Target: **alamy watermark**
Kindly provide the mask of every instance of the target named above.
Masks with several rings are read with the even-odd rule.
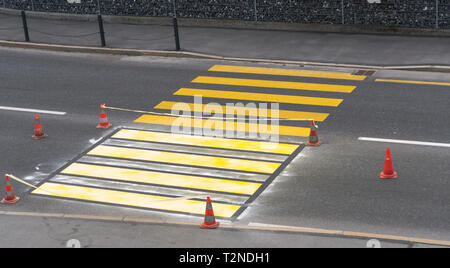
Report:
[[[270,103],[270,108],[267,103],[249,103],[245,104],[241,103],[227,103],[224,107],[217,103],[213,103],[203,104],[202,96],[194,96],[194,101],[193,105],[181,102],[173,105],[171,113],[179,117],[173,122],[171,130],[173,134],[183,134],[200,136],[221,137],[229,138],[266,140],[275,143],[279,143],[279,103]]]

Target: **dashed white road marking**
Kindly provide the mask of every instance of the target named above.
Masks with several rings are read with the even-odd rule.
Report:
[[[43,114],[62,115],[66,115],[66,112],[55,111],[45,110],[36,109],[22,108],[16,107],[0,106],[0,110],[16,111],[21,112],[25,112]]]
[[[443,143],[427,142],[415,141],[403,140],[389,139],[373,138],[363,137],[359,137],[358,140],[363,141],[369,141],[376,142],[389,143],[406,144],[413,145],[426,146],[441,147],[445,147],[450,148],[450,144],[448,143]]]

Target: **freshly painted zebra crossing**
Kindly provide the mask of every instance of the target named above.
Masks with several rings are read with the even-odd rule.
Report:
[[[154,132],[124,129],[123,129],[113,136],[113,138],[135,140],[152,142],[171,143],[186,145],[200,146],[226,149],[230,149],[280,154],[292,154],[298,146],[289,144],[279,144],[268,142],[247,140],[243,140],[219,138],[212,139],[204,136],[189,136],[172,133]]]
[[[47,182],[32,193],[35,194],[46,195],[58,197],[110,204],[158,210],[194,214],[203,214],[205,207],[204,201],[184,199],[180,199],[162,196],[112,190],[79,186]],[[236,205],[224,204],[215,202],[214,206],[215,212],[218,217],[230,218],[237,212],[240,206]]]
[[[96,165],[90,164],[74,163],[62,171],[61,174],[73,175],[106,179],[112,179],[122,181],[171,186],[177,187],[190,188],[205,190],[215,190],[233,193],[251,195],[262,185],[260,183],[256,183],[239,181],[227,180],[203,177],[175,174],[171,174],[160,172],[156,172],[114,167]]]
[[[31,193],[37,195],[110,205],[203,216],[206,196],[210,196],[214,202],[214,212],[217,217],[236,219],[298,154],[304,145],[300,143],[282,143],[254,138],[221,138],[198,134],[190,135],[165,132],[159,129],[176,125],[194,129],[213,130],[215,134],[220,133],[238,132],[286,136],[303,138],[309,136],[310,130],[308,120],[324,122],[336,108],[340,106],[346,96],[354,92],[357,86],[332,84],[330,80],[363,81],[365,76],[343,73],[273,68],[222,65],[215,65],[207,71],[218,75],[211,76],[197,76],[191,84],[199,84],[203,87],[215,86],[216,89],[181,88],[173,92],[174,98],[187,100],[181,104],[174,100],[163,100],[153,108],[160,111],[196,112],[209,111],[221,116],[206,118],[170,116],[167,112],[159,115],[145,114],[135,120],[133,127],[126,127],[115,131],[98,144],[62,168]],[[207,104],[193,103],[193,96],[218,101],[254,102],[289,106],[275,111],[271,105],[257,107],[248,105],[230,107],[219,103]],[[281,81],[275,77],[288,77],[292,80],[305,78],[328,79],[326,83],[313,83],[298,81]],[[248,78],[221,77],[219,73],[228,74],[253,75]],[[244,116],[239,120],[222,120],[229,116]],[[278,119],[281,124],[270,124]],[[218,91],[217,85],[224,87]],[[248,122],[241,119],[248,117]]]
[[[231,218],[238,215],[238,211],[257,194],[259,190],[264,188],[292,157],[298,153],[300,144],[274,143],[263,141],[202,137],[145,130],[129,129],[124,128],[113,134],[101,144],[97,145],[75,161],[63,168],[50,179],[35,190],[33,194],[113,205],[142,208],[153,210],[201,215],[204,211],[204,200],[206,196],[216,197],[214,207],[217,217]],[[220,154],[214,155],[197,154],[192,152],[191,148],[226,150],[232,155],[249,152],[253,159],[246,159],[224,156]],[[162,145],[176,146],[180,152],[170,152],[152,148]],[[158,169],[159,164],[166,166]],[[272,157],[278,160],[268,161]],[[117,143],[123,146],[112,145]],[[216,171],[222,171],[221,175]]]
[[[332,111],[341,105],[344,99],[335,96],[338,94],[343,97],[353,92],[357,87],[353,85],[330,84],[329,80],[325,83],[314,83],[298,81],[281,81],[272,77],[283,77],[300,78],[305,77],[323,79],[328,79],[351,81],[364,81],[367,76],[347,73],[276,68],[225,65],[214,65],[207,72],[219,74],[244,74],[254,75],[250,78],[238,78],[214,76],[199,76],[192,80],[191,84],[199,84],[203,87],[210,85],[226,86],[227,90],[219,89],[180,88],[172,94],[178,98],[183,97],[195,98],[200,97],[223,102],[227,101],[227,105],[212,103],[206,104],[189,102],[178,102],[165,100],[156,105],[153,109],[169,111],[178,116],[161,115],[142,115],[134,123],[170,126],[182,126],[188,128],[229,131],[297,137],[308,137],[310,133],[309,123],[304,122],[312,120],[323,123],[331,114],[322,110],[327,109]],[[257,103],[290,105],[290,109],[268,109],[269,105],[261,107],[255,107]],[[270,125],[264,118],[272,120],[278,119],[281,121]],[[197,114],[207,114],[201,118],[192,117],[193,112]],[[236,122],[230,122],[229,117],[233,118],[236,116],[241,119]],[[256,79],[255,75],[271,76],[272,80],[265,77]],[[240,102],[234,105],[228,105],[230,100]],[[253,105],[242,105],[243,101],[252,102]],[[331,98],[322,96],[325,94],[334,94]],[[251,93],[241,88],[252,88]],[[320,96],[310,96],[315,92],[320,93]],[[300,109],[291,109],[292,105],[296,106]],[[248,117],[248,123],[241,120]],[[255,117],[260,121],[251,121]],[[313,110],[317,107],[317,111]]]
[[[198,155],[194,155],[189,153],[179,153],[137,149],[120,147],[99,145],[94,149],[87,153],[88,155],[103,156],[115,158],[121,158],[154,162],[158,162],[191,166],[196,166],[241,171],[265,173],[273,173],[280,165],[280,163],[274,162],[267,162],[229,158]]]

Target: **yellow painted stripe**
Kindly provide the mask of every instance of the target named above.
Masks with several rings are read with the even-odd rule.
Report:
[[[442,82],[438,82],[420,81],[402,80],[381,79],[380,79],[377,79],[374,81],[379,82],[383,82],[398,83],[415,84],[430,85],[449,86],[450,86],[450,83]]]
[[[31,193],[35,194],[58,197],[81,200],[111,204],[137,207],[142,208],[161,210],[202,215],[204,214],[205,208],[205,202],[191,200],[171,198],[167,197],[134,193],[94,188],[51,183],[45,183]],[[229,218],[240,208],[240,206],[217,203],[213,203],[213,207],[215,216]]]
[[[172,174],[139,170],[124,168],[111,167],[77,163],[72,164],[60,173],[81,176],[88,176],[106,179],[111,179],[130,182],[146,183],[159,185],[179,187],[231,193],[250,195],[254,194],[261,184],[257,183],[237,181],[184,175]]]
[[[216,65],[209,69],[209,71],[221,72],[236,73],[261,74],[266,75],[291,76],[298,77],[305,77],[320,78],[333,79],[352,80],[361,81],[367,78],[366,76],[360,75],[353,75],[349,73],[327,72],[318,71],[302,70],[290,69],[276,68],[254,67],[240,66],[220,65]]]
[[[315,91],[334,92],[341,93],[351,93],[357,86],[336,85],[311,83],[293,82],[280,81],[262,80],[248,79],[234,78],[212,77],[199,76],[191,82],[196,83],[209,84],[230,85],[235,86],[258,87],[267,88],[290,89],[302,90]]]
[[[238,92],[234,91],[226,91],[212,90],[198,89],[182,88],[175,92],[174,95],[191,96],[202,96],[206,98],[216,98],[225,99],[242,100],[264,102],[272,102],[296,104],[309,105],[324,106],[328,106],[335,107],[339,106],[343,99],[322,98],[286,95],[269,94],[259,93]]]
[[[168,133],[123,129],[111,137],[113,138],[134,140],[150,142],[156,142],[206,147],[250,151],[270,153],[291,155],[298,147],[298,145],[268,142],[267,142],[233,139],[217,138],[198,136],[185,135]]]
[[[150,161],[164,163],[178,164],[196,166],[225,169],[272,174],[282,164],[278,163],[248,160],[219,157],[196,155],[181,153],[167,152],[126,148],[100,145],[89,152],[88,155],[92,155],[139,160]]]
[[[164,110],[188,111],[205,112],[209,110],[213,109],[216,114],[246,115],[257,115],[261,117],[273,118],[274,112],[270,109],[263,109],[248,107],[229,107],[221,105],[207,104],[197,105],[193,103],[185,103],[186,105],[181,106],[176,102],[172,102],[164,101],[153,108]],[[328,113],[321,113],[307,112],[284,110],[278,110],[278,118],[285,119],[312,119],[316,121],[321,122],[325,120],[329,115]]]
[[[234,122],[209,119],[208,120],[202,119],[192,119],[179,117],[144,115],[134,121],[137,123],[142,123],[163,125],[172,126],[183,126],[188,128],[191,127],[215,130],[240,131],[250,133],[261,133],[273,135],[279,135],[303,137],[309,137],[310,132],[310,128],[286,126],[273,127],[270,125],[238,122]]]

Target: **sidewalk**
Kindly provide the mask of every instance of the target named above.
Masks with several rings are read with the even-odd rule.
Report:
[[[190,27],[180,26],[179,32],[182,50],[220,56],[278,60],[306,61],[326,63],[388,66],[411,65],[450,65],[450,38],[442,37],[418,37],[382,35],[346,34],[278,31]],[[104,23],[107,47],[152,50],[175,50],[173,28],[171,24],[145,25]],[[100,36],[97,22],[64,21],[28,18],[29,33],[31,42],[82,46],[100,46]],[[21,17],[16,16],[0,14],[0,40],[24,41]]]

